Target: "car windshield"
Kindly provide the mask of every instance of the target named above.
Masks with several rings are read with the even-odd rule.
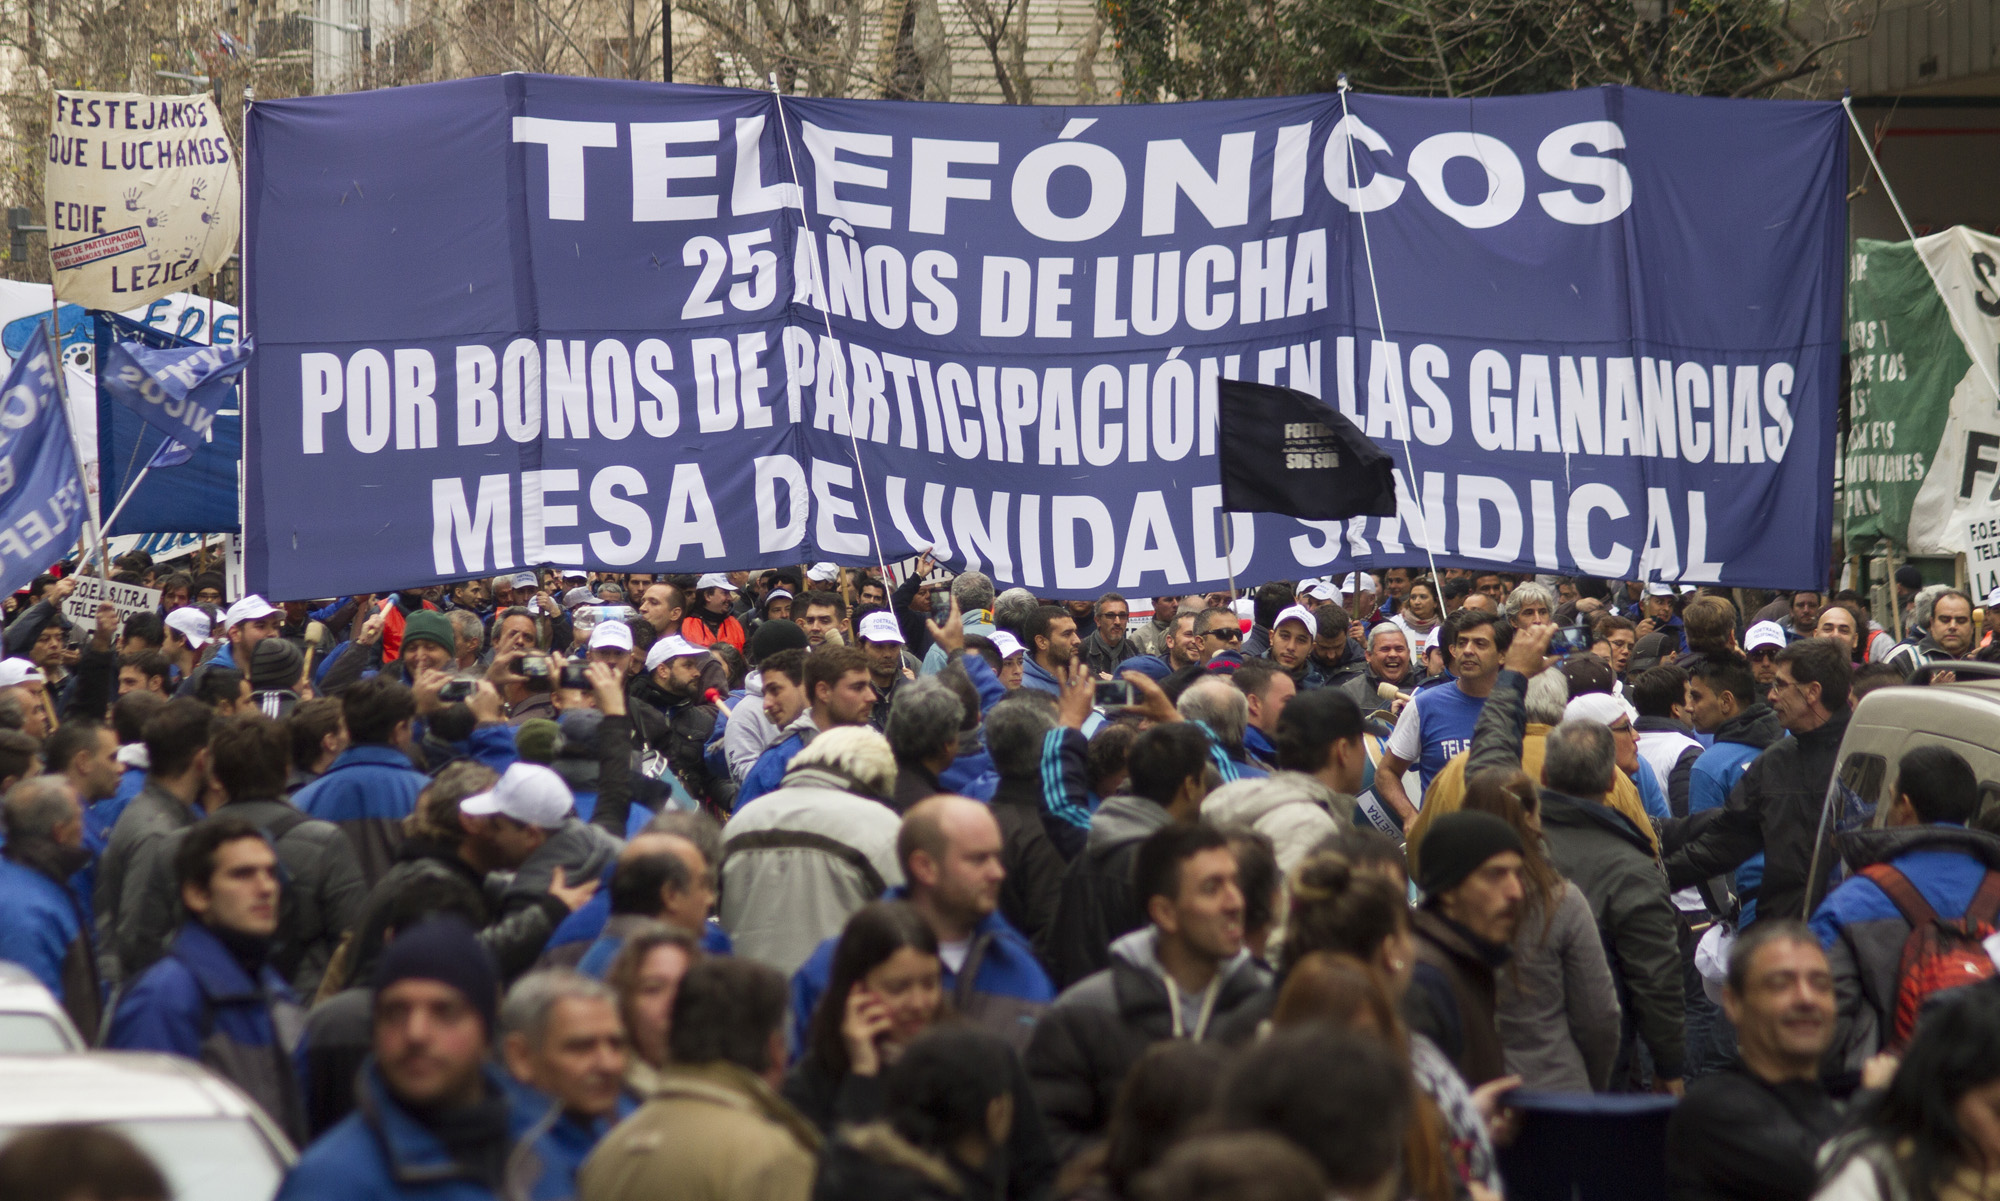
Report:
[[[79,1050],[66,1035],[60,1024],[45,1015],[20,1012],[0,1013],[0,1055],[24,1055],[61,1053]]]
[[[252,1123],[243,1118],[148,1119],[107,1124],[132,1139],[166,1174],[175,1201],[270,1201],[278,1189],[284,1170],[276,1152]],[[19,1130],[0,1130],[1,1145]]]

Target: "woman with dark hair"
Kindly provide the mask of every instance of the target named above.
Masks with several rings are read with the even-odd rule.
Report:
[[[1602,942],[1589,902],[1575,884],[1562,877],[1550,862],[1542,837],[1538,790],[1524,771],[1493,770],[1475,774],[1468,782],[1460,808],[1488,812],[1508,822],[1523,845],[1524,902],[1508,968],[1497,974],[1498,998],[1496,1015],[1508,1074],[1521,1076],[1524,1088],[1540,1091],[1591,1092],[1606,1089],[1619,1046],[1621,1012]]]
[[[801,1058],[784,1083],[783,1096],[828,1135],[841,1123],[872,1120],[881,1113],[881,1073],[911,1041],[931,1027],[945,1011],[938,943],[929,926],[910,904],[892,901],[868,904],[850,918],[836,945],[827,986],[811,1018]]]
[[[823,1154],[813,1194],[815,1201],[996,1201],[1005,1193],[1007,1176],[1006,1149],[1016,1120],[1016,1104],[1033,1104],[1017,1091],[1012,1052],[1003,1042],[967,1026],[931,1031],[911,1043],[884,1076],[882,1121],[844,1127]]]
[[[809,1022],[803,1051],[782,1088],[782,1096],[829,1137],[842,1127],[874,1122],[887,1114],[887,1072],[918,1039],[951,1015],[942,986],[937,942],[928,925],[907,901],[869,903],[850,918],[835,948],[827,985]],[[1058,1167],[1019,1057],[1006,1052],[1015,1110],[1009,1137],[1003,1140],[1006,1165],[1004,1195],[1015,1200],[1045,1196]]]
[[[2000,1196],[2000,992],[1990,985],[1967,986],[1922,1019],[1888,1088],[1856,1109],[1854,1130],[1823,1151],[1823,1182],[1813,1201],[1989,1201]]]
[[[1073,1159],[1057,1183],[1056,1196],[1069,1201],[1123,1201],[1131,1196],[1141,1174],[1158,1164],[1208,1111],[1232,1060],[1231,1052],[1217,1043],[1170,1040],[1150,1047],[1135,1064],[1121,1086],[1110,1117],[1104,1142]]]

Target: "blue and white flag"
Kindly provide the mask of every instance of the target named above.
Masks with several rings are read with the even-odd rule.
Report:
[[[45,327],[16,358],[0,392],[0,595],[25,587],[50,564],[66,555],[77,541],[85,518],[86,492],[79,474],[67,417],[57,386],[58,357]]]
[[[184,446],[178,457],[169,462],[164,448],[153,462],[153,466],[172,466],[191,456],[188,446],[209,440],[218,410],[230,407],[233,378],[248,365],[251,350],[248,344],[159,349],[132,342],[110,342],[105,361],[98,365],[99,386],[103,392],[140,415],[147,422]]]

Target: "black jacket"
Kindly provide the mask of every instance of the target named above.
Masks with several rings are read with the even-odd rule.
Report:
[[[1146,919],[1134,895],[1131,871],[1139,843],[1170,820],[1166,810],[1151,800],[1128,796],[1107,798],[1093,817],[1084,852],[1071,861],[1063,878],[1054,921],[1043,944],[1037,946],[1058,988],[1066,987],[1109,965],[1111,941],[1143,925]]]
[[[382,950],[392,903],[401,892],[420,880],[435,880],[459,894],[451,911],[483,915],[477,937],[492,955],[504,981],[509,982],[530,969],[554,931],[570,913],[566,903],[545,892],[501,916],[485,890],[483,877],[459,857],[455,846],[415,839],[405,842],[395,863],[365,898],[349,946],[343,947],[344,972],[329,968],[328,977],[334,990],[369,980]]]
[[[1539,790],[1545,839],[1554,868],[1578,887],[1590,904],[1618,989],[1620,1002],[1653,1056],[1658,1076],[1667,1079],[1681,1078],[1685,1065],[1685,1001],[1679,922],[1648,838],[1623,815],[1605,805],[1545,789]]]
[[[850,1132],[885,1118],[881,1076],[861,1077],[849,1073],[837,1079],[818,1057],[808,1052],[788,1073],[780,1094],[832,1141],[845,1130]],[[971,1195],[989,1195],[1009,1201],[1034,1201],[1047,1196],[1058,1168],[1040,1112],[1033,1103],[1031,1083],[1018,1057],[1010,1055],[1015,1118],[1005,1151],[1005,1165],[995,1164],[988,1193],[973,1189]],[[862,1167],[853,1161],[842,1163],[839,1148],[855,1149],[843,1139],[829,1143],[822,1157],[822,1173]],[[848,1192],[844,1183],[836,1195],[870,1199],[900,1193]]]
[[[1038,1022],[1025,1057],[1033,1091],[1058,1156],[1065,1162],[1105,1133],[1116,1096],[1132,1066],[1152,1044],[1179,1036],[1222,1040],[1222,1028],[1238,1009],[1254,1003],[1269,990],[1269,974],[1246,953],[1222,969],[1206,1026],[1190,1006],[1180,1006],[1181,1029],[1177,1032],[1164,978],[1153,955],[1152,927],[1119,940],[1110,967],[1066,991]]]
[[[1829,845],[1817,843],[1822,813],[1835,769],[1838,749],[1853,711],[1844,707],[1818,728],[1777,741],[1750,765],[1719,816],[1700,835],[1665,860],[1671,887],[1678,889],[1733,870],[1760,850],[1767,856],[1757,905],[1759,915],[1803,919],[1810,916],[1806,909],[1809,875],[1816,845],[1820,851],[1819,876],[1810,889],[1814,903],[1825,897],[1828,877],[1837,860]],[[1852,804],[1831,823],[1829,833],[1842,832],[1864,823],[1873,813]]]
[[[885,1121],[845,1128],[822,1152],[813,1188],[812,1201],[995,1201],[1001,1195],[987,1174],[974,1174],[957,1169],[945,1157],[924,1151],[897,1134]]]
[[[714,703],[673,696],[648,677],[640,677],[628,691],[638,741],[664,755],[672,772],[697,800],[708,801],[725,814],[733,809],[737,784],[727,772],[712,772],[704,752],[721,713]],[[705,675],[701,685],[705,688],[710,684]]]
[[[1666,1134],[1668,1195],[1671,1201],[1808,1201],[1816,1187],[1815,1157],[1821,1145],[1837,1133],[1842,1116],[1818,1081],[1765,1082],[1738,1065],[1694,1083],[1669,1118]]]
[[[1039,780],[1002,777],[989,806],[1003,833],[1003,861],[1006,872],[1000,895],[1000,911],[1015,928],[1039,948],[1045,946],[1052,931],[1063,891],[1066,863],[1046,833],[1042,785]]]

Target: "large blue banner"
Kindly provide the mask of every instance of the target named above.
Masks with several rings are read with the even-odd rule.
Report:
[[[1042,108],[815,100],[669,85],[513,75],[382,92],[257,103],[248,132],[247,320],[261,351],[248,371],[247,560],[253,586],[284,597],[382,588],[549,563],[686,572],[818,560],[870,562],[934,546],[946,562],[1054,596],[1161,592],[1417,561],[1735,585],[1808,586],[1826,578],[1844,235],[1845,134],[1837,104],[1696,99],[1623,89],[1466,101],[1327,96],[1161,106]],[[1333,402],[1396,459],[1401,513],[1340,523],[1221,513],[1215,440],[1218,379],[1283,383]]]

